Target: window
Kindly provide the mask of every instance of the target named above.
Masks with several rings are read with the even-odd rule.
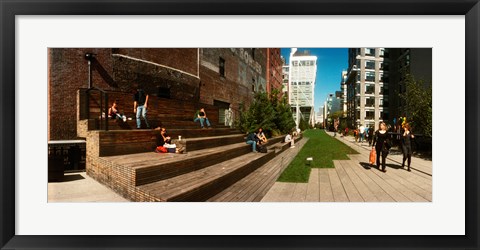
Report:
[[[375,99],[373,98],[366,98],[366,102],[365,106],[368,107],[374,107],[375,103]]]
[[[375,69],[375,61],[373,61],[367,60],[365,65],[366,69]]]
[[[366,111],[366,115],[365,119],[368,120],[374,120],[374,111]]]
[[[374,82],[375,80],[375,72],[365,72],[365,80],[368,81]]]
[[[255,80],[256,79],[252,78],[252,92],[255,92]]]
[[[375,88],[376,87],[372,84],[368,84],[370,85],[366,85],[366,89],[365,94],[374,94]]]
[[[225,75],[225,61],[221,56],[219,59],[219,71],[220,75],[224,77]]]
[[[368,56],[375,56],[375,48],[366,48],[365,51],[365,55]]]

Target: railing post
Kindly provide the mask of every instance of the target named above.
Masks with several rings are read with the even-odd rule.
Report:
[[[105,104],[105,131],[108,131],[109,122],[108,113],[108,93],[106,92],[104,92]]]
[[[99,106],[100,120],[99,128],[101,131],[102,127],[104,116],[102,113],[103,101],[102,94],[99,90],[100,104]]]

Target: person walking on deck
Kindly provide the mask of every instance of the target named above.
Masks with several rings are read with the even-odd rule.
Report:
[[[411,141],[414,137],[410,130],[410,125],[406,122],[403,127],[404,128],[404,132],[401,138],[401,143],[403,155],[402,168],[404,168],[405,162],[407,159],[408,161],[408,171],[411,171],[410,164],[411,166],[411,158],[412,154]]]
[[[388,136],[386,124],[384,122],[380,122],[379,126],[379,130],[375,131],[375,136],[373,142],[372,149],[375,148],[376,152],[376,165],[379,170],[381,165],[381,170],[382,172],[386,172],[386,165],[385,161],[390,149]],[[382,157],[381,164],[380,166],[380,156]]]

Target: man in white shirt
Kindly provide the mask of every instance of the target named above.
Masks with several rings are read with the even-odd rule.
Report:
[[[362,124],[359,129],[360,133],[359,131],[360,135],[360,142],[362,142],[364,138],[365,130],[365,128]]]
[[[290,142],[291,146],[291,148],[292,148],[296,147],[294,145],[294,139],[290,134],[290,133],[286,135],[285,140],[286,143]]]

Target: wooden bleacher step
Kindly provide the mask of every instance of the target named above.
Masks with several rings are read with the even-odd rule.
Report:
[[[245,135],[243,134],[234,134],[232,135],[226,135],[209,137],[193,138],[188,138],[182,137],[184,138],[186,142],[185,143],[187,152],[190,152],[203,149],[223,146],[236,143],[245,142]]]
[[[198,150],[185,154],[159,153],[149,152],[130,155],[124,155],[105,157],[105,159],[110,161],[114,164],[118,164],[134,170],[135,174],[135,185],[137,186],[146,184],[170,178],[194,171],[243,155],[251,152],[251,147],[243,142],[217,147]]]
[[[265,195],[278,178],[285,168],[287,166],[283,162],[283,153],[281,158],[277,155],[285,151],[287,155],[292,153],[287,151],[290,147],[290,143],[279,142],[269,147],[273,150],[276,150],[276,157],[240,180],[231,186],[223,190],[219,193],[207,200],[209,202],[260,202]],[[294,143],[297,144],[302,138],[297,138]]]
[[[225,189],[252,172],[256,169],[272,159],[275,155],[275,151],[270,151],[266,153],[250,153],[234,158],[229,159],[208,167],[192,172],[168,179],[140,186],[138,188],[155,197],[163,201],[204,201]]]
[[[169,120],[149,119],[149,123],[152,129],[153,128],[160,126],[161,127],[165,127],[168,129],[200,129],[200,125],[199,122],[188,121],[182,120],[172,120],[172,117],[169,117]],[[136,129],[136,118],[133,116],[132,120],[128,120],[124,121],[119,119],[108,119],[108,124],[109,130],[131,130]],[[97,119],[89,119],[88,126],[88,130],[96,130],[103,129],[105,121],[102,121],[102,125],[100,125],[100,121],[97,117]],[[212,128],[219,128],[226,129],[230,127],[220,124],[212,124]],[[145,124],[142,117],[142,128],[146,129]]]

